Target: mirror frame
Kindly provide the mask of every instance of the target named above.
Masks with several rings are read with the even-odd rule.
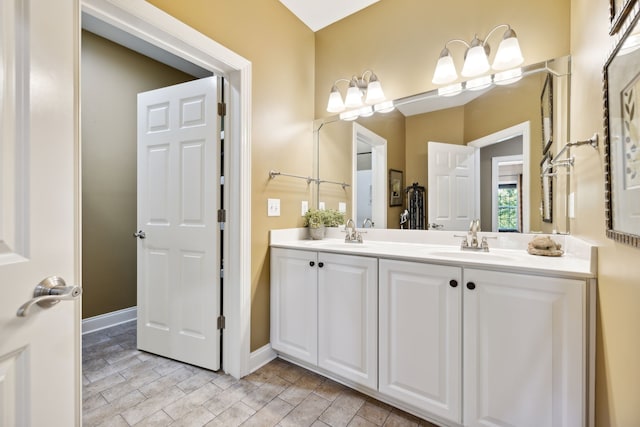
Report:
[[[612,150],[610,126],[612,118],[608,117],[610,112],[609,107],[610,103],[619,101],[609,99],[609,88],[612,77],[609,73],[609,67],[620,50],[623,44],[640,18],[639,7],[639,3],[635,2],[634,6],[619,34],[612,51],[607,59],[603,68],[604,125],[604,151],[605,173],[605,201],[606,231],[607,237],[615,241],[640,248],[640,235],[635,234],[615,229],[613,221],[613,187],[612,182],[613,178],[612,171],[613,154]]]

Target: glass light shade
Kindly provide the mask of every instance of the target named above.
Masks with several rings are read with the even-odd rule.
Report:
[[[484,45],[471,46],[467,51],[466,56],[461,73],[463,77],[473,77],[484,73],[488,71],[490,67]]]
[[[522,64],[524,60],[520,49],[518,40],[513,30],[509,29],[505,34],[505,35],[499,46],[493,63],[492,68],[496,70],[505,70],[516,67]]]
[[[347,91],[345,102],[345,106],[348,108],[360,107],[363,104],[362,99],[362,92],[352,80],[352,82]]]
[[[333,113],[337,113],[341,112],[345,110],[345,106],[341,95],[336,86],[334,85],[332,88],[329,98],[327,107],[327,111]]]
[[[357,110],[358,115],[361,117],[368,117],[373,115],[374,113],[373,107],[371,106],[365,106]]]
[[[385,98],[380,82],[372,76],[368,84],[367,88],[367,92],[365,100],[366,104],[374,104],[385,100]]]
[[[384,102],[377,104],[374,107],[375,112],[386,113],[393,111],[395,108],[393,101],[384,101]]]
[[[451,85],[440,88],[438,88],[438,95],[441,96],[454,96],[459,94],[463,91],[462,83],[458,83]]]
[[[488,76],[483,76],[466,82],[466,88],[469,90],[480,90],[486,88],[490,86],[492,82],[492,79],[490,75],[486,75]]]
[[[432,83],[437,84],[447,84],[455,81],[458,77],[454,62],[452,57],[448,49],[444,48],[439,57],[434,74],[432,79]]]
[[[359,117],[359,113],[358,110],[349,110],[351,111],[347,111],[340,113],[340,120],[351,121],[355,120]]]
[[[507,85],[519,81],[522,77],[522,68],[515,68],[508,70],[499,72],[494,75],[494,83],[497,85]]]

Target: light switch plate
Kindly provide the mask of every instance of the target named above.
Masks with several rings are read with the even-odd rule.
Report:
[[[338,207],[338,211],[342,213],[346,213],[346,203],[344,202],[339,202]]]
[[[268,199],[268,216],[280,216],[280,199]]]
[[[323,201],[319,202],[319,210],[325,210],[325,202],[321,202]]]

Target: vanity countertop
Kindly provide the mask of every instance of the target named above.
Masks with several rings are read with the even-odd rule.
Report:
[[[559,257],[533,256],[526,251],[527,243],[538,234],[524,234],[479,232],[479,236],[497,237],[495,240],[489,240],[490,252],[464,251],[460,249],[461,238],[453,236],[467,234],[460,232],[409,230],[389,230],[367,229],[363,243],[346,243],[340,228],[328,229],[326,238],[322,240],[309,240],[307,228],[271,230],[270,243],[272,247],[317,251],[414,261],[428,262],[463,267],[474,267],[511,272],[574,278],[595,278],[597,273],[597,247],[583,240],[568,235],[550,235],[553,240],[561,244],[565,253]]]

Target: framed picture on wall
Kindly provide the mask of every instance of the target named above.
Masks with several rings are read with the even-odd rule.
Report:
[[[616,34],[621,27],[630,11],[637,0],[609,0],[610,6],[610,27],[609,34],[612,35]]]
[[[398,170],[390,169],[389,172],[389,206],[402,206],[403,172]]]
[[[543,155],[547,153],[553,144],[553,84],[552,75],[548,72],[541,93],[541,100],[542,138],[542,151]]]
[[[620,38],[603,69],[604,93],[605,169],[605,210],[607,225],[607,236],[616,241],[640,248],[640,64],[640,50],[637,43],[633,42],[640,30],[640,7],[634,6],[628,17],[629,22],[624,24],[619,32]]]
[[[547,151],[540,164],[541,174],[541,212],[543,221],[549,223],[553,222],[553,215],[552,202],[553,198],[552,175],[551,163],[552,159],[551,152]]]

